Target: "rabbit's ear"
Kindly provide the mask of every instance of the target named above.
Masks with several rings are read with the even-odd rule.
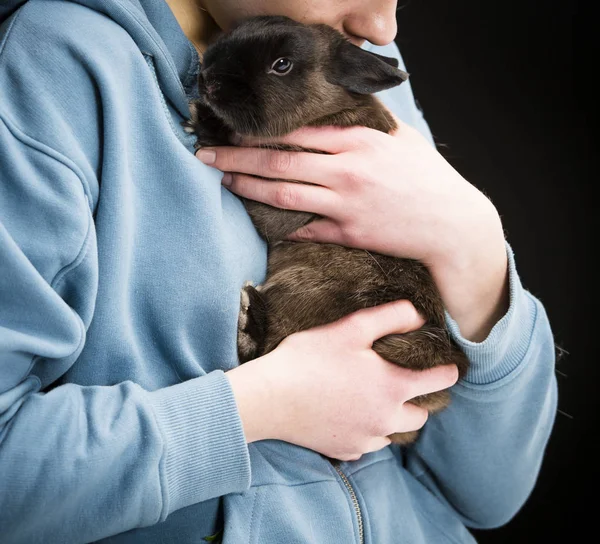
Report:
[[[333,54],[332,72],[329,78],[330,82],[340,86],[352,92],[360,94],[370,94],[399,85],[408,78],[408,74],[398,68],[398,63],[396,59],[376,54],[362,49],[345,40],[335,47]]]

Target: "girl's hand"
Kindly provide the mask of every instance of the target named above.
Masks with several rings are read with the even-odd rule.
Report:
[[[362,127],[339,128],[335,127],[304,128],[277,139],[277,143],[292,144],[330,153],[326,155],[304,152],[280,151],[247,146],[269,143],[265,140],[246,140],[243,147],[205,148],[198,152],[198,158],[227,173],[223,181],[235,194],[282,208],[313,212],[325,217],[299,230],[289,238],[299,241],[328,242],[370,250],[393,256],[419,259],[429,267],[448,310],[459,325],[463,336],[475,341],[483,340],[507,308],[507,260],[502,227],[497,211],[488,199],[454,170],[418,131],[397,120],[400,127],[390,135]],[[286,180],[303,181],[312,185],[292,183]]]
[[[384,360],[371,349],[375,340],[388,334],[409,332],[422,326],[423,320],[409,301],[399,301],[359,311],[333,323],[291,335],[270,353],[227,372],[238,407],[248,442],[265,439],[279,439],[312,449],[330,457],[345,460],[355,460],[365,453],[378,450],[389,445],[389,434],[416,430],[422,427],[427,419],[427,411],[407,402],[414,397],[448,388],[456,382],[458,374],[455,364],[418,372],[405,369]]]

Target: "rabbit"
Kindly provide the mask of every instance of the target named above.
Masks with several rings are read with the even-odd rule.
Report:
[[[198,98],[190,102],[191,119],[184,123],[185,129],[197,137],[195,146],[232,145],[245,136],[277,138],[304,126],[364,126],[388,133],[396,128],[396,122],[373,93],[399,85],[408,78],[408,74],[398,68],[398,60],[366,51],[354,45],[335,29],[323,24],[305,25],[283,16],[260,16],[246,19],[229,32],[223,33],[206,49],[198,81]],[[246,282],[242,289],[238,331],[238,355],[241,363],[268,353],[290,334],[337,320],[357,310],[407,298],[427,321],[422,328],[409,333],[389,335],[375,341],[373,348],[382,358],[407,368],[421,370],[444,364],[455,363],[462,378],[468,369],[468,359],[447,332],[442,299],[427,268],[418,260],[397,258],[339,245],[286,241],[288,234],[320,217],[313,213],[283,210],[242,198],[255,227],[268,244],[268,266],[266,281],[258,287]],[[415,398],[411,401],[432,413],[445,409],[451,396],[444,390]],[[418,437],[419,431],[391,434],[390,441],[402,445],[410,444]],[[301,150],[297,147],[276,145],[276,149]]]

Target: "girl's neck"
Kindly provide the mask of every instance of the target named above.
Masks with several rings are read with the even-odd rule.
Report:
[[[209,43],[212,36],[220,30],[208,12],[203,8],[201,0],[166,0],[166,1],[186,36],[194,46],[198,52],[201,57]]]

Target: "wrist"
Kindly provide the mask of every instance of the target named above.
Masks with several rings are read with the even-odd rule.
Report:
[[[281,413],[281,405],[280,396],[273,382],[272,373],[268,371],[269,359],[265,356],[241,365],[225,373],[230,382],[244,431],[247,443],[251,443],[255,441],[278,438]]]
[[[508,263],[504,235],[500,218],[495,208],[483,194],[479,193],[482,198],[475,208],[471,208],[469,216],[473,221],[463,226],[462,231],[453,233],[454,243],[447,246],[447,251],[440,254],[430,262],[430,269],[448,312],[457,324],[463,337],[474,342],[479,342],[485,339],[495,324],[507,311],[509,302],[508,285]]]

